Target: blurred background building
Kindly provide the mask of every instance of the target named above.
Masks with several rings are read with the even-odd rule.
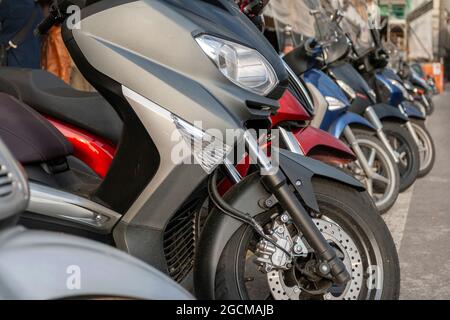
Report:
[[[404,52],[405,57],[410,60],[438,62],[444,65],[445,63],[446,74],[450,75],[450,0],[379,0],[379,5],[381,10],[381,14],[388,22],[385,28],[384,33],[387,40],[395,45]]]

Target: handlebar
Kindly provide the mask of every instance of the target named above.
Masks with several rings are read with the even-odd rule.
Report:
[[[50,6],[49,10],[49,14],[38,26],[33,33],[37,36],[45,35],[53,26],[64,21],[69,15],[68,10],[71,6],[75,6],[81,9],[89,5],[99,1],[100,0],[54,0]]]
[[[59,18],[58,20],[53,14],[51,14],[43,20],[37,27],[34,31],[34,35],[37,36],[41,36],[47,34],[50,29],[56,24],[59,22]]]

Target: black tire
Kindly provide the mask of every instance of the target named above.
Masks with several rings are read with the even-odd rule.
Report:
[[[381,199],[374,199],[376,206],[381,215],[388,212],[395,204],[400,193],[400,176],[398,167],[394,159],[385,147],[384,145],[375,135],[363,130],[354,130],[354,134],[360,146],[363,150],[370,145],[377,148],[377,156],[381,157],[381,162],[386,168],[390,183],[389,188],[385,193]],[[366,159],[370,156],[367,154]]]
[[[436,150],[433,138],[426,127],[424,120],[413,119],[411,121],[420,141],[424,144],[419,147],[420,166],[419,173],[418,177],[420,178],[424,177],[429,174],[432,170],[434,166],[436,157]],[[426,156],[424,156],[423,149],[421,148],[426,147],[426,152],[430,153]]]
[[[362,286],[356,293],[352,293],[356,299],[362,300],[366,298],[371,299],[393,300],[399,298],[400,284],[400,270],[397,252],[391,235],[386,225],[382,219],[367,192],[362,192],[336,182],[320,178],[314,178],[313,183],[321,213],[337,222],[344,231],[356,236],[350,238],[366,248],[365,255],[361,256],[361,268],[371,265],[381,267],[376,270],[382,270],[382,284],[380,283],[379,290],[368,289],[367,284],[371,281],[367,281],[368,274],[363,272]],[[259,288],[255,291],[248,287],[248,282],[244,280],[246,269],[252,270],[249,264],[254,262],[247,254],[247,244],[252,242],[253,237],[258,237],[251,227],[243,226],[234,234],[222,252],[216,274],[215,291],[215,297],[220,300],[245,300],[254,298],[261,299],[258,295],[264,295],[265,288]],[[355,269],[349,270],[355,278],[358,265],[352,265]],[[260,273],[266,279],[257,277],[267,285],[267,275]],[[273,213],[266,213],[264,220],[273,217]],[[363,247],[357,246],[358,250]]]
[[[383,121],[383,129],[392,145],[394,148],[401,156],[400,162],[398,164],[400,176],[400,192],[403,192],[410,188],[418,178],[420,167],[420,156],[418,147],[414,139],[409,131],[399,123],[388,121]]]

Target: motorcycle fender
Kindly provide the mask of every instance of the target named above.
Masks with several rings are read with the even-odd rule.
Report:
[[[396,107],[386,104],[378,104],[373,106],[373,108],[375,112],[380,120],[393,120],[398,122],[405,123],[409,121],[409,119],[407,115],[403,113]]]
[[[422,120],[426,120],[426,116],[410,103],[411,102],[404,102],[403,101],[402,106],[405,112],[408,116],[409,118],[414,119]]]
[[[215,284],[216,272],[222,252],[234,233],[245,224],[219,211],[214,208],[208,218],[203,229],[198,246],[194,269],[194,279],[196,298],[201,299],[215,299]],[[309,207],[318,211],[318,206],[311,181],[314,176],[320,176],[343,183],[359,190],[365,189],[357,180],[337,169],[312,159],[280,149],[280,167],[299,192],[304,203]],[[227,193],[224,198],[231,206],[254,217],[267,210],[259,205],[272,196],[263,186],[259,172],[247,177]],[[297,180],[303,181],[300,187],[295,185]]]
[[[323,162],[327,163],[326,159],[333,155],[336,159],[337,164],[339,158],[345,162],[357,160],[351,149],[344,143],[327,132],[310,126],[296,133],[295,134],[296,138],[300,145],[305,155],[316,159],[321,158]]]
[[[41,231],[26,230],[20,226],[0,233],[0,275],[0,299],[23,300],[47,300],[89,297],[120,298],[147,299],[155,300],[168,299],[193,299],[190,294],[159,271],[117,249],[92,241],[67,235]]]
[[[335,137],[339,139],[342,135],[346,127],[350,125],[356,125],[361,126],[371,131],[376,131],[375,127],[367,120],[361,116],[355,113],[347,112],[334,122],[330,128],[329,133]]]

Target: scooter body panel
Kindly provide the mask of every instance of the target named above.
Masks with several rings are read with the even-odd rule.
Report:
[[[407,115],[399,110],[398,107],[394,107],[391,105],[381,103],[381,104],[374,105],[373,108],[375,112],[380,120],[393,120],[398,122],[405,123],[409,121],[409,119]]]
[[[426,116],[415,107],[412,103],[408,101],[404,101],[401,105],[405,112],[408,116],[409,118],[414,119],[422,120],[426,120]]]
[[[390,78],[386,75],[390,74],[384,70],[376,73],[375,77],[378,85],[380,86],[384,86],[385,88],[389,93],[389,100],[387,101],[386,102],[393,106],[397,106],[400,105],[405,98],[403,93],[401,89],[394,85],[391,80],[394,80],[398,82],[398,80]]]
[[[432,90],[426,80],[421,77],[413,68],[409,78],[409,80],[414,86],[418,87],[423,90],[427,92],[427,93],[431,91]]]
[[[71,125],[66,124],[61,121],[46,117],[72,144],[74,151],[74,156],[81,160],[93,170],[99,177],[104,178],[108,172],[116,152],[116,147],[112,146],[109,142],[99,137]]]
[[[295,135],[305,155],[314,159],[322,161],[329,164],[342,164],[342,162],[350,162],[356,159],[352,150],[340,140],[325,131],[308,126],[308,127],[295,133]]]
[[[0,232],[0,271],[3,276],[0,280],[0,298],[18,300],[53,300],[58,299],[99,297],[106,298],[122,298],[159,300],[168,299],[194,299],[190,294],[162,273],[142,262],[112,247],[84,239],[63,234],[40,231],[30,231],[19,227]]]
[[[342,102],[346,106],[335,110],[328,109],[321,124],[320,128],[323,130],[328,131],[329,127],[340,117],[347,112],[349,107],[350,103],[346,96],[339,87],[328,75],[321,71],[316,69],[311,69],[304,74],[304,78],[306,82],[311,84],[315,86],[320,92],[324,97],[331,97],[336,99]]]
[[[300,103],[296,97],[287,89],[285,93],[279,101],[280,105],[280,109],[278,110],[277,114],[271,117],[272,125],[275,126],[281,123],[288,121],[307,121],[311,119],[311,117]]]
[[[344,82],[348,85],[355,91],[357,95],[366,98],[362,99],[370,106],[376,103],[376,95],[365,79],[362,76],[352,65],[346,62],[339,62],[328,66],[327,70],[331,77],[337,80],[340,80]]]
[[[335,137],[339,139],[342,135],[344,131],[347,126],[356,125],[361,127],[361,126],[367,129],[372,131],[376,131],[376,128],[367,120],[361,116],[355,113],[347,112],[337,119],[329,128],[328,132]]]
[[[305,81],[306,81],[312,84],[320,91],[323,96],[328,97],[326,96],[332,97],[340,101],[346,106],[333,110],[328,109],[322,122],[320,128],[328,132],[333,136],[338,139],[341,137],[346,126],[353,124],[357,124],[366,127],[370,130],[375,130],[372,124],[364,118],[356,113],[348,112],[350,102],[341,89],[328,75],[321,71],[313,69],[304,74]]]

